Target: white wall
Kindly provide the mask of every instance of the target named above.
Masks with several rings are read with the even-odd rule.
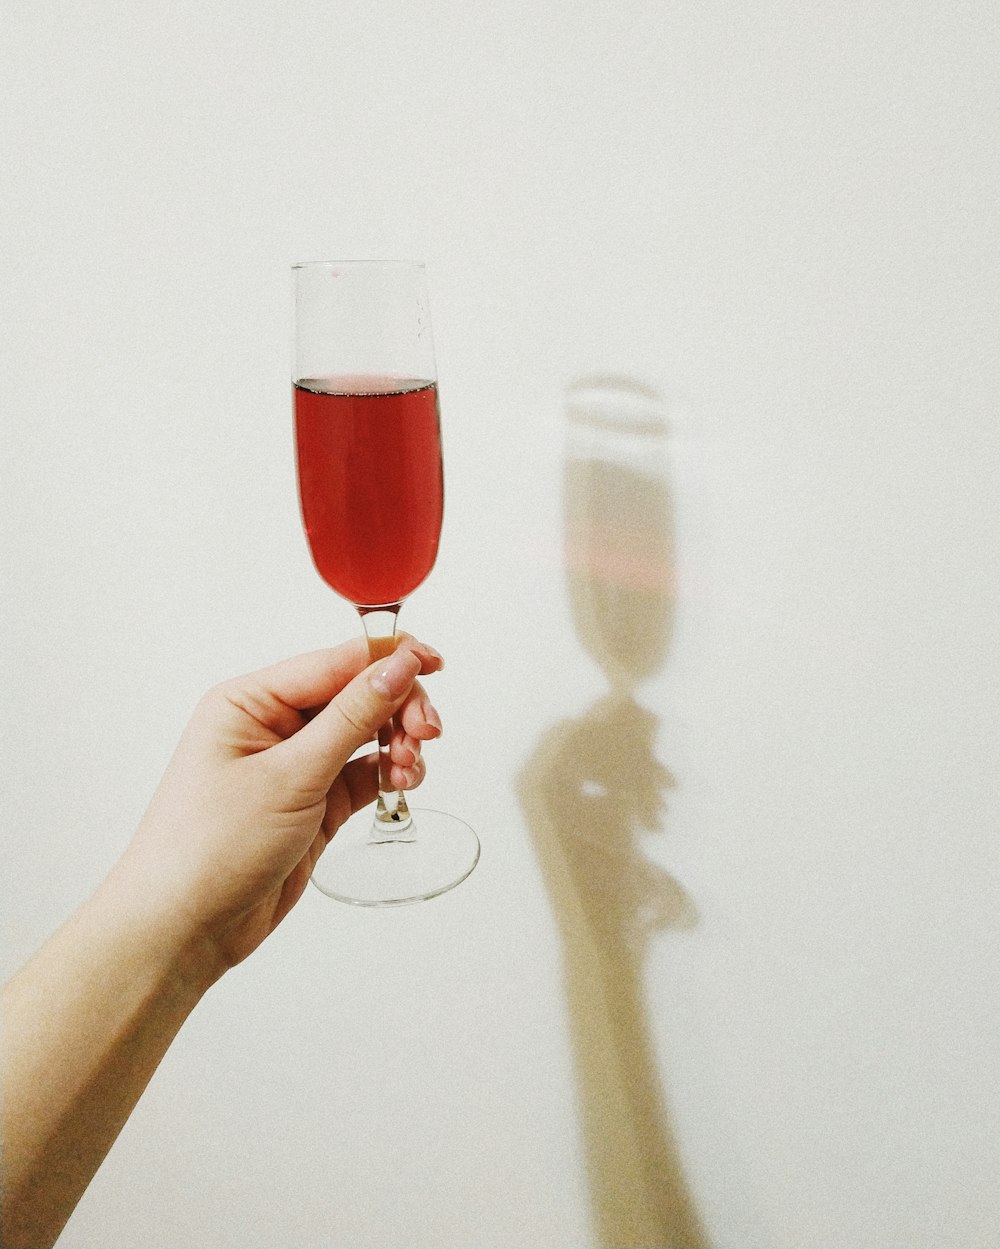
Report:
[[[131,833],[194,700],[213,680],[349,634],[353,614],[314,577],[298,526],[289,431],[289,262],[304,258],[415,255],[429,264],[446,425],[447,527],[438,569],[407,607],[407,624],[449,655],[435,691],[447,725],[423,797],[472,816],[484,844],[481,866],[461,890],[420,908],[358,914],[310,892],[268,946],[216,988],[189,1022],[63,1236],[68,1249],[684,1244],[740,1249],[994,1247],[1000,1222],[998,880],[998,517],[997,10],[989,1],[846,3],[458,3],[37,4],[14,0],[4,8],[2,236],[5,624],[4,965],[17,966],[103,874]],[[573,513],[574,404],[593,375],[665,416],[669,436],[601,452]],[[612,697],[602,664],[623,628],[651,639]],[[590,565],[566,569],[565,525],[581,526]],[[632,476],[601,478],[618,456]]]

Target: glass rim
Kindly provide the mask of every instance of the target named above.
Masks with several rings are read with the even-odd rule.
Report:
[[[417,269],[425,269],[425,263],[421,261],[397,259],[338,260],[322,260],[300,261],[291,264],[291,270],[333,268],[388,268],[395,267]]]

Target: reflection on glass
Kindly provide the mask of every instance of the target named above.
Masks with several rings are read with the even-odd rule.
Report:
[[[604,672],[611,689],[582,714],[557,724],[542,737],[520,777],[520,794],[564,943],[567,995],[595,1229],[602,1245],[696,1249],[706,1244],[668,1121],[644,1002],[642,970],[649,937],[662,928],[693,926],[695,911],[679,883],[641,853],[638,837],[661,829],[665,798],[674,780],[655,754],[656,716],[636,701],[635,689],[659,670],[669,647],[675,611],[672,507],[664,461],[668,427],[657,393],[627,378],[597,378],[574,383],[566,395],[567,435],[564,469],[565,559],[573,617],[580,643]]]

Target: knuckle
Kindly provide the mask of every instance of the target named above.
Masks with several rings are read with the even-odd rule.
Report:
[[[371,723],[369,717],[365,716],[362,709],[354,705],[352,700],[339,697],[333,700],[332,706],[352,737],[356,736],[364,739],[372,735],[377,726]]]

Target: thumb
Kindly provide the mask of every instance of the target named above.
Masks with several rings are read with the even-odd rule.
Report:
[[[375,662],[351,680],[327,705],[322,711],[293,735],[268,751],[274,763],[280,760],[295,776],[298,785],[326,792],[355,750],[374,739],[377,732],[403,703],[421,669],[422,661],[407,645],[401,645],[392,654]]]

